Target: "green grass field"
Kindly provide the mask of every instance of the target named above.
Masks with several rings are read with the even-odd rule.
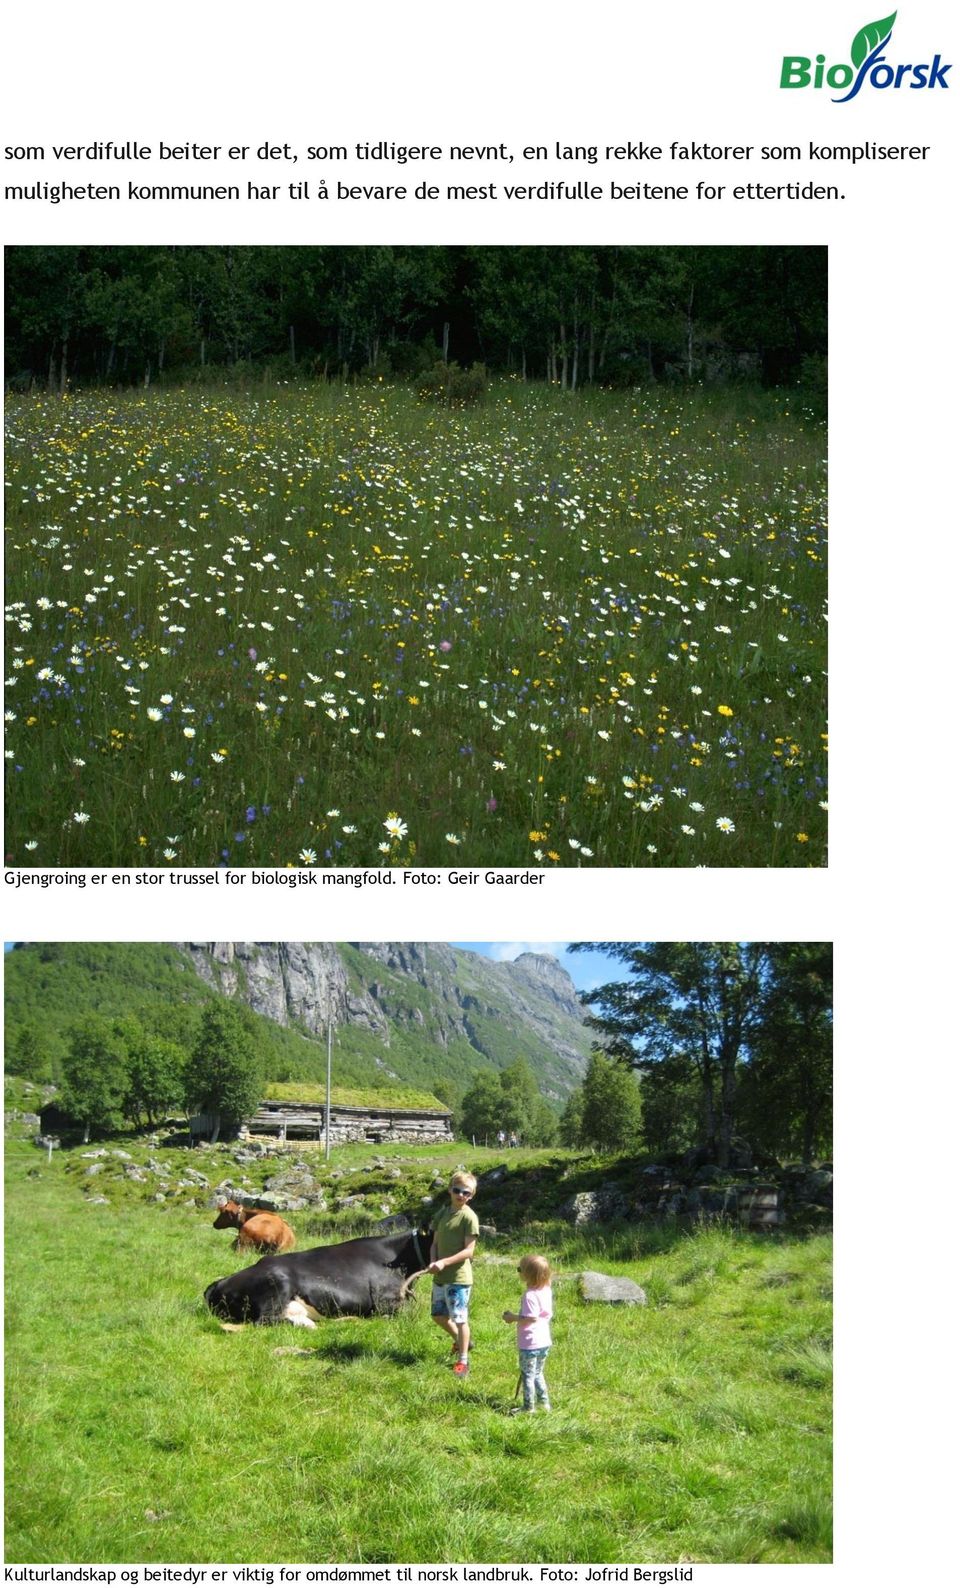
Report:
[[[825,433],[791,414],[783,394],[654,390],[618,394],[501,382],[484,405],[455,412],[399,388],[324,386],[83,393],[7,401],[7,862],[21,865],[822,866],[826,847]]]
[[[585,1235],[548,1219],[482,1244],[471,1307],[476,1345],[469,1379],[455,1382],[422,1283],[412,1307],[394,1319],[328,1321],[313,1332],[282,1326],[224,1334],[201,1306],[203,1288],[239,1265],[210,1211],[191,1200],[152,1203],[152,1188],[85,1175],[79,1148],[46,1157],[24,1141],[12,1140],[6,1164],[7,1345],[6,1360],[7,1559],[25,1562],[826,1562],[831,1558],[830,1240],[758,1237],[718,1228],[692,1233],[630,1227]],[[529,1418],[509,1417],[516,1378],[514,1331],[499,1316],[519,1298],[515,1259],[535,1247],[556,1260],[554,1344],[547,1370],[555,1411]],[[646,1308],[590,1307],[580,1299],[575,1276],[585,1267],[630,1275],[648,1291]],[[387,1166],[401,1166],[414,1204],[426,1174],[446,1176],[468,1150],[385,1150]],[[335,1156],[344,1190],[366,1171],[370,1153],[360,1147]],[[292,1214],[303,1247],[316,1242],[308,1214]],[[83,1192],[105,1190],[110,1205],[90,1205]],[[496,1159],[469,1153],[480,1171]],[[188,1157],[170,1154],[175,1173]]]

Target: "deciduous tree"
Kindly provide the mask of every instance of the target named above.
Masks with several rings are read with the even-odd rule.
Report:
[[[597,1051],[592,1054],[583,1084],[580,1126],[580,1143],[605,1151],[624,1150],[637,1145],[641,1121],[641,1099],[636,1077],[631,1069]]]
[[[128,1055],[126,1045],[116,1023],[90,1015],[73,1028],[62,1064],[62,1080],[60,1102],[65,1112],[83,1126],[83,1140],[88,1143],[92,1130],[104,1131],[119,1128],[124,1118],[124,1105],[128,1082]]]
[[[760,1018],[766,957],[764,945],[731,943],[608,943],[572,945],[574,949],[598,948],[626,966],[630,979],[609,983],[582,997],[598,1010],[586,1022],[601,1035],[604,1051],[643,1072],[667,1059],[689,1068],[699,1080],[702,1139],[722,1167],[728,1163],[735,1125],[738,1068],[748,1052]]]
[[[263,1079],[250,1028],[242,1010],[224,1000],[210,1004],[204,1011],[197,1041],[188,1059],[183,1079],[184,1098],[187,1108],[211,1115],[214,1122],[211,1139],[217,1140],[221,1132],[231,1136],[246,1116],[253,1112],[261,1098]]]

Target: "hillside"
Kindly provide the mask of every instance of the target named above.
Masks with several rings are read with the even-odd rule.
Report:
[[[214,994],[244,1003],[253,1011],[266,1074],[274,1081],[319,1081],[325,1073],[327,1024],[333,1025],[333,1079],[337,1085],[382,1089],[404,1084],[432,1091],[438,1084],[449,1099],[461,1096],[478,1069],[503,1068],[522,1056],[529,1064],[544,1095],[559,1105],[582,1077],[591,1044],[572,981],[554,958],[529,953],[500,963],[444,944],[386,943],[312,943],[18,944],[5,960],[7,1054],[14,1054],[20,1032],[38,1027],[54,1061],[72,1023],[83,1013],[135,1016],[147,1028],[189,1047],[204,1003]]]

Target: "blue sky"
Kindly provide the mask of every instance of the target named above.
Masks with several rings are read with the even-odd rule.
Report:
[[[623,979],[624,968],[615,961],[600,953],[589,951],[573,954],[569,953],[567,942],[503,942],[497,943],[455,942],[452,946],[473,951],[495,960],[510,960],[525,952],[552,954],[569,973],[578,991],[588,991],[609,981]]]

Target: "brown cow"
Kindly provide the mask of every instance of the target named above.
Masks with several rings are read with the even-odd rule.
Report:
[[[276,1214],[249,1209],[232,1200],[228,1200],[218,1206],[218,1214],[213,1227],[217,1229],[232,1227],[239,1231],[234,1244],[234,1251],[252,1249],[267,1253],[283,1253],[295,1245],[295,1234],[288,1224]]]

